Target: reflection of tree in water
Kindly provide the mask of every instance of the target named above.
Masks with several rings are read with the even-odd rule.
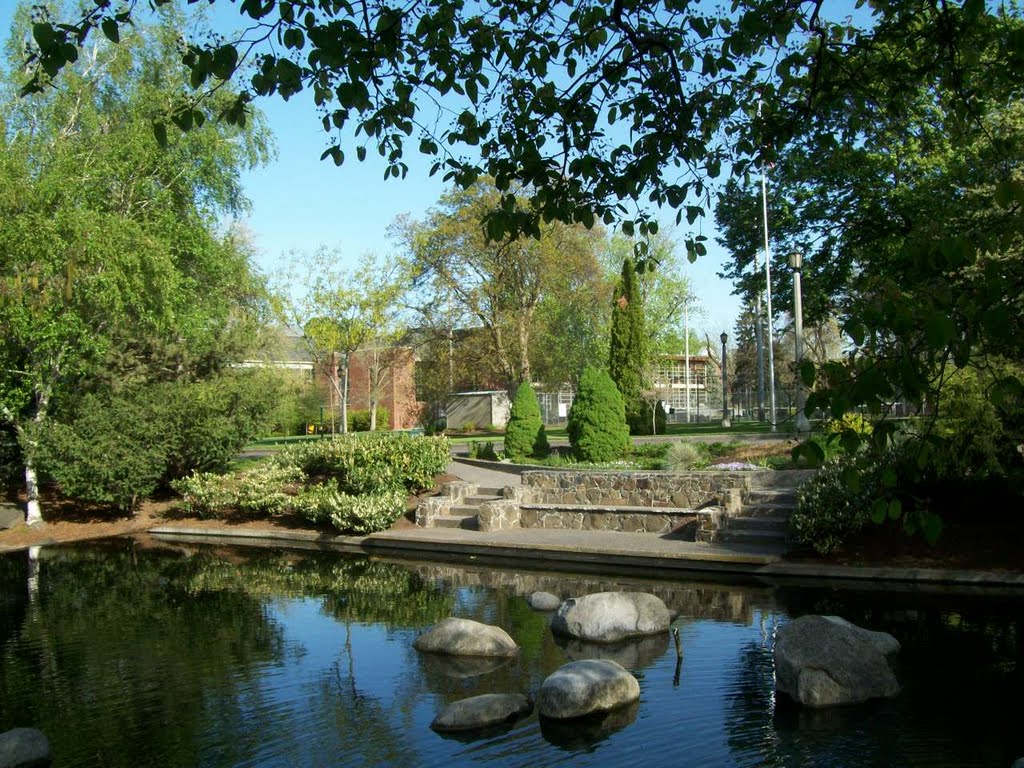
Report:
[[[137,552],[132,542],[110,542],[87,549],[44,549],[38,590],[18,629],[5,640],[0,661],[0,729],[30,723],[45,730],[56,754],[66,765],[82,760],[110,765],[194,765],[201,762],[199,734],[209,730],[208,718],[231,732],[245,720],[237,710],[238,693],[258,675],[257,666],[279,659],[283,653],[282,629],[270,620],[262,603],[238,592],[187,594],[178,586],[203,565],[200,560]],[[231,745],[234,733],[227,733],[222,741]]]
[[[377,561],[364,557],[350,557],[334,553],[298,555],[275,552],[255,552],[242,555],[236,553],[229,559],[209,559],[205,567],[193,574],[188,586],[192,592],[236,590],[257,596],[322,599],[325,613],[337,619],[380,624],[390,629],[420,627],[437,622],[451,614],[452,598],[448,593],[398,565]]]

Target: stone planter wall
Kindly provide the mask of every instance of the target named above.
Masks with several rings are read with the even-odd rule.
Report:
[[[742,492],[750,486],[750,472],[699,471],[680,473],[648,472],[599,472],[529,471],[522,474],[524,502],[535,504],[571,504],[646,507],[670,507],[680,509],[697,509],[708,505],[724,506],[728,490],[736,489]]]

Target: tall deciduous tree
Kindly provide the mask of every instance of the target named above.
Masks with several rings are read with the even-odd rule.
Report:
[[[302,331],[302,337],[317,366],[325,373],[332,391],[332,420],[335,401],[340,407],[338,427],[344,433],[348,428],[349,374],[353,355],[359,350],[377,351],[376,375],[371,377],[371,401],[378,395],[383,382],[384,345],[389,344],[398,322],[398,304],[402,291],[396,265],[366,253],[355,270],[347,270],[339,266],[340,255],[323,247],[312,254],[299,258],[282,278],[285,284],[278,291],[279,310],[286,325]],[[371,407],[371,429],[376,427],[375,407]]]
[[[408,272],[412,275],[415,289],[414,301],[427,318],[440,306],[452,308],[446,320],[458,327],[482,327],[488,334],[496,366],[510,391],[520,381],[532,380],[531,352],[536,312],[543,299],[561,283],[562,270],[593,261],[596,235],[580,227],[571,227],[556,223],[544,226],[538,239],[489,239],[486,230],[487,215],[501,206],[501,196],[489,181],[481,181],[468,190],[454,190],[446,194],[425,222],[400,221],[395,230],[404,247]]]
[[[247,314],[259,291],[243,251],[215,232],[216,217],[242,208],[239,180],[241,169],[266,157],[266,138],[256,121],[250,131],[215,124],[171,138],[163,151],[152,136],[152,116],[167,103],[184,98],[185,81],[175,66],[177,17],[168,15],[160,26],[132,31],[119,46],[91,40],[58,87],[20,100],[7,82],[0,99],[0,307],[0,414],[17,431],[23,454],[28,522],[41,521],[34,455],[40,429],[80,391],[119,378],[116,371],[169,378],[194,375],[200,366],[215,366],[221,357],[220,339]],[[20,13],[11,38],[21,41],[29,34],[26,16]],[[228,104],[234,97],[227,91],[213,98]]]

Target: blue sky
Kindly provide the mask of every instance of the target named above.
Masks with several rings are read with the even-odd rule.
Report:
[[[384,164],[372,151],[361,164],[349,150],[344,166],[336,167],[332,161],[319,159],[328,142],[309,94],[300,93],[287,103],[278,98],[258,101],[257,106],[264,111],[276,141],[277,157],[267,166],[245,173],[244,186],[253,207],[244,220],[258,249],[257,264],[265,272],[274,272],[290,251],[308,252],[323,246],[338,250],[344,259],[353,263],[362,254],[370,251],[383,256],[396,246],[387,238],[387,229],[397,215],[407,213],[420,219],[445,190],[440,176],[428,177],[428,163],[412,151],[406,159],[411,169],[407,179],[384,179]],[[692,327],[716,337],[723,329],[731,334],[740,303],[731,293],[732,285],[716,276],[725,254],[713,241],[715,233],[709,216],[702,233],[712,238],[708,255],[689,265],[682,257],[683,268],[703,306],[703,316],[691,315]],[[0,29],[5,40],[8,35],[14,4],[11,0],[0,0]],[[220,4],[215,20],[223,19],[220,9],[237,14],[237,6]],[[670,231],[674,213],[661,223],[663,231]],[[688,232],[682,229],[676,233],[680,240]]]

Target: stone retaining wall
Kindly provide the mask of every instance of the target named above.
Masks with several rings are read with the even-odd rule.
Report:
[[[710,505],[724,506],[727,491],[733,489],[746,490],[750,483],[750,472],[698,471],[682,473],[613,471],[603,472],[529,471],[522,474],[524,502],[536,503],[605,505],[611,506],[666,507],[696,509]]]
[[[582,505],[576,509],[566,505],[555,507],[546,507],[542,505],[523,505],[519,512],[520,525],[525,528],[550,528],[584,530],[655,533],[662,534],[675,532],[690,540],[695,540],[698,523],[698,514],[689,510],[669,510],[659,513],[635,507],[617,509]]]

